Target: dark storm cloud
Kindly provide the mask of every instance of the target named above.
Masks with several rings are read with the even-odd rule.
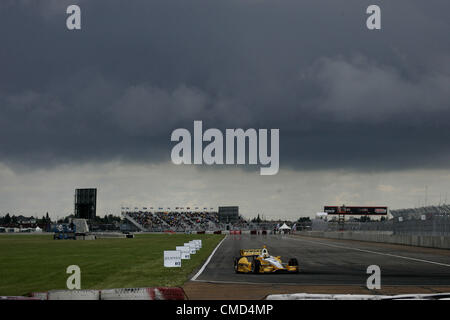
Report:
[[[450,80],[449,3],[445,1],[267,1],[263,0],[197,1],[7,1],[0,3],[0,161],[8,163],[43,166],[66,162],[120,160],[147,162],[168,160],[171,148],[170,133],[177,127],[192,128],[193,120],[204,120],[204,127],[280,128],[280,165],[296,168],[350,168],[366,170],[424,167],[449,167],[450,145],[447,138],[450,133]],[[80,4],[82,11],[82,30],[70,32],[65,28],[65,8],[72,3]],[[365,27],[365,9],[373,2],[382,7],[382,30],[370,32]]]

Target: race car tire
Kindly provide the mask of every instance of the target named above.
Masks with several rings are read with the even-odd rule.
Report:
[[[261,264],[259,260],[255,259],[252,265],[252,269],[253,273],[258,274],[259,274],[259,272]]]
[[[298,262],[296,258],[292,258],[288,261],[288,265],[291,266],[298,266]]]
[[[238,268],[239,257],[238,259],[237,256],[234,260],[234,265],[235,273],[239,273]]]

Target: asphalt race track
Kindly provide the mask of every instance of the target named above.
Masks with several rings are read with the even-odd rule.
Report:
[[[404,286],[417,286],[450,285],[450,250],[445,250],[365,242],[292,236],[270,235],[228,235],[217,250],[202,272],[195,280],[207,282],[230,283],[320,285],[356,285],[365,286],[369,276],[366,272],[368,265],[378,265],[381,270],[381,285]],[[281,255],[283,262],[287,262],[289,258],[296,257],[299,262],[300,272],[296,274],[235,274],[232,262],[242,248],[261,248],[263,244],[267,246],[271,255]]]

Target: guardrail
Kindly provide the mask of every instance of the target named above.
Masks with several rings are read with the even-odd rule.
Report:
[[[338,232],[330,231],[332,232],[322,231],[300,231],[295,234],[307,236],[335,239],[352,240],[372,242],[388,243],[405,245],[423,247],[450,249],[450,236],[433,236],[411,235],[400,235],[388,234],[384,232],[354,232],[348,231]]]

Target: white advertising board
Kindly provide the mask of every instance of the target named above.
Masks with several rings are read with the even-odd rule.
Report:
[[[195,248],[197,252],[200,248],[200,245],[199,244],[196,240],[193,240],[188,243],[191,243]]]
[[[184,243],[184,246],[188,246],[190,249],[190,254],[195,254],[196,252],[196,246],[193,244],[189,242],[188,243]]]
[[[198,243],[200,249],[201,247],[202,249],[202,240],[192,240],[197,243]]]
[[[190,259],[190,247],[186,246],[176,246],[176,250],[181,252],[181,259]]]
[[[164,267],[181,267],[181,251],[174,250],[170,250],[168,251],[164,251]]]

